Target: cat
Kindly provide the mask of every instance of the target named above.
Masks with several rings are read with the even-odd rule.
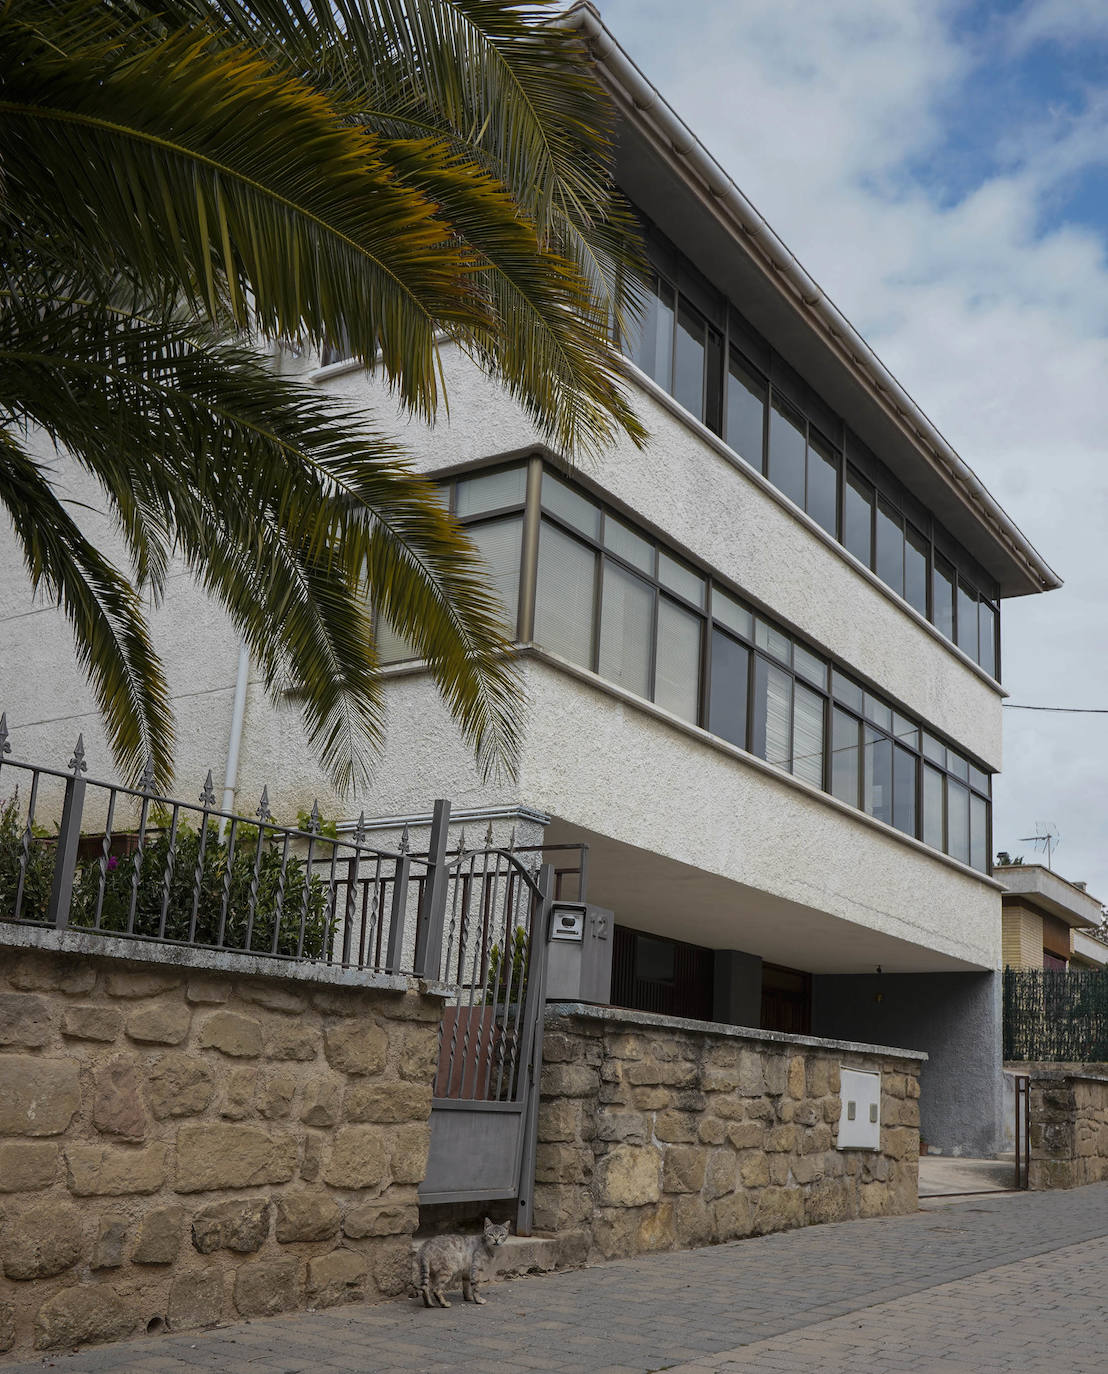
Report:
[[[494,1224],[486,1216],[482,1233],[474,1236],[446,1235],[429,1237],[419,1249],[420,1291],[425,1307],[433,1307],[435,1299],[443,1309],[451,1306],[444,1296],[444,1289],[460,1277],[464,1300],[483,1305],[487,1301],[477,1293],[477,1267],[508,1239],[511,1223]]]

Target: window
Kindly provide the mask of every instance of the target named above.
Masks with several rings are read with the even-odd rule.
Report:
[[[626,351],[632,362],[666,390],[672,389],[672,369],[675,293],[670,284],[655,278],[654,289],[647,296],[643,317],[637,327],[632,326],[625,341]]]
[[[476,545],[489,570],[494,587],[502,604],[505,625],[512,637],[517,632],[522,526],[522,517],[516,517],[485,522],[467,527],[467,532]]]
[[[658,705],[694,724],[698,719],[701,646],[701,619],[663,596],[659,600],[655,690],[654,699]]]
[[[792,763],[793,773],[818,787],[823,786],[824,697],[796,682],[794,692]]]
[[[710,732],[742,748],[747,748],[747,711],[750,650],[719,629],[714,629],[712,635],[711,674],[710,684],[708,728]]]
[[[732,350],[727,384],[727,396],[725,437],[729,446],[759,471],[763,471],[763,441],[766,394],[766,385],[748,369],[736,353]]]
[[[753,640],[753,616],[740,602],[719,587],[712,586],[712,612],[714,619],[748,640]]]
[[[953,641],[954,635],[954,597],[955,575],[953,567],[944,559],[936,555],[933,572],[933,622],[943,635]]]
[[[954,858],[964,863],[968,863],[970,858],[969,809],[970,794],[967,788],[949,778],[947,784],[947,852]]]
[[[999,677],[999,670],[997,650],[997,611],[983,599],[979,604],[979,663],[992,676]]]
[[[655,594],[650,584],[607,559],[604,563],[598,670],[601,675],[644,698],[650,697],[651,677],[651,649]]]
[[[678,308],[673,394],[680,404],[698,418],[703,418],[705,382],[706,323],[702,316],[682,300]]]
[[[654,547],[652,543],[634,531],[630,526],[610,515],[606,515],[604,522],[604,546],[635,567],[652,576],[654,571]]]
[[[891,824],[893,819],[892,779],[892,744],[888,737],[866,725],[864,729],[865,745],[863,782],[863,809],[877,819]]]
[[[658,575],[659,582],[665,587],[701,608],[705,605],[707,583],[705,578],[687,565],[671,556],[663,550],[659,550]]]
[[[924,843],[940,851],[945,848],[945,780],[942,773],[925,764],[923,768],[923,825],[922,836]]]
[[[852,806],[859,806],[859,761],[861,724],[853,717],[837,707],[833,711],[832,750],[832,794]]]
[[[592,667],[592,636],[597,556],[593,549],[544,519],[540,529],[534,632],[536,642],[587,669]]]
[[[752,751],[771,763],[788,768],[791,760],[791,736],[793,679],[787,671],[758,656],[755,663],[755,688]]]
[[[904,535],[902,518],[894,506],[881,496],[877,504],[876,533],[876,555],[874,569],[879,577],[897,593],[903,595],[904,587]]]
[[[514,467],[459,479],[455,487],[455,514],[460,519],[478,514],[515,506],[521,506],[525,502],[527,471],[525,466],[519,465]]]
[[[844,500],[844,516],[843,541],[848,550],[867,567],[871,566],[874,494],[872,486],[848,466]]]
[[[897,744],[893,751],[893,811],[892,822],[896,828],[910,835],[916,835],[916,795],[918,762],[915,754]]]
[[[905,527],[904,570],[904,597],[922,616],[927,617],[927,603],[929,540],[909,523]]]
[[[543,507],[559,517],[571,526],[594,539],[598,539],[600,534],[601,510],[596,503],[549,472],[545,472],[542,479],[541,498]]]
[[[978,657],[979,641],[979,625],[977,599],[974,591],[959,578],[957,590],[957,645],[976,661]]]
[[[775,394],[770,408],[770,418],[767,478],[781,491],[798,505],[804,507],[805,465],[806,444],[804,419],[789,404]]]
[[[806,508],[809,515],[832,537],[837,537],[838,514],[839,459],[835,451],[814,433],[810,433],[807,454],[807,477]]]

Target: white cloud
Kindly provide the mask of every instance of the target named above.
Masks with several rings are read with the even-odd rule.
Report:
[[[1059,207],[1081,178],[1108,166],[1108,92],[1084,89],[1067,107],[1011,102],[1011,88],[997,82],[997,107],[981,109],[995,64],[1049,42],[1053,56],[1108,36],[1108,7],[1100,0],[1042,0],[996,16],[980,39],[958,36],[955,5],[916,0],[878,6],[870,0],[749,0],[676,7],[658,0],[607,0],[603,16],[642,67],[1065,579],[1063,591],[1006,604],[1003,626],[1006,685],[1017,702],[1108,707],[1108,204],[1096,227],[1059,222]],[[1057,866],[1108,902],[1108,716],[1069,717],[1008,711],[1005,772],[997,787],[994,844],[1014,851],[1039,820],[1053,820],[1065,835]]]

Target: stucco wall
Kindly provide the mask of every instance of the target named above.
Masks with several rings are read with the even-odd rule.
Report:
[[[871,1047],[824,1045],[803,1037],[761,1035],[644,1014],[554,1005],[548,1017],[545,1036],[535,1203],[535,1225],[558,1233],[563,1252],[598,1258],[691,1247],[813,1223],[915,1211],[918,1200],[918,1059]],[[841,1107],[840,1074],[842,1066],[881,1073],[880,1150],[837,1150],[836,1140]]]
[[[418,1223],[417,1185],[424,1175],[440,1006],[434,997],[365,986],[345,988],[188,968],[188,951],[177,951],[183,967],[16,948],[7,945],[0,950],[0,1346],[14,1356],[125,1337],[165,1325],[173,1329],[403,1292],[410,1281],[409,1243]]]

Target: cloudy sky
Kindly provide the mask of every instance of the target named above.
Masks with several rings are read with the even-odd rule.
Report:
[[[1108,899],[1108,0],[696,0],[599,0],[603,17],[644,72],[683,117],[1066,582],[1061,591],[1005,602],[1002,619],[1004,681],[1013,703],[1105,709],[1103,715],[1065,715],[1005,709],[1005,769],[995,788],[994,845],[1033,860],[1037,847],[1023,839],[1050,823],[1062,833],[1053,867]]]

